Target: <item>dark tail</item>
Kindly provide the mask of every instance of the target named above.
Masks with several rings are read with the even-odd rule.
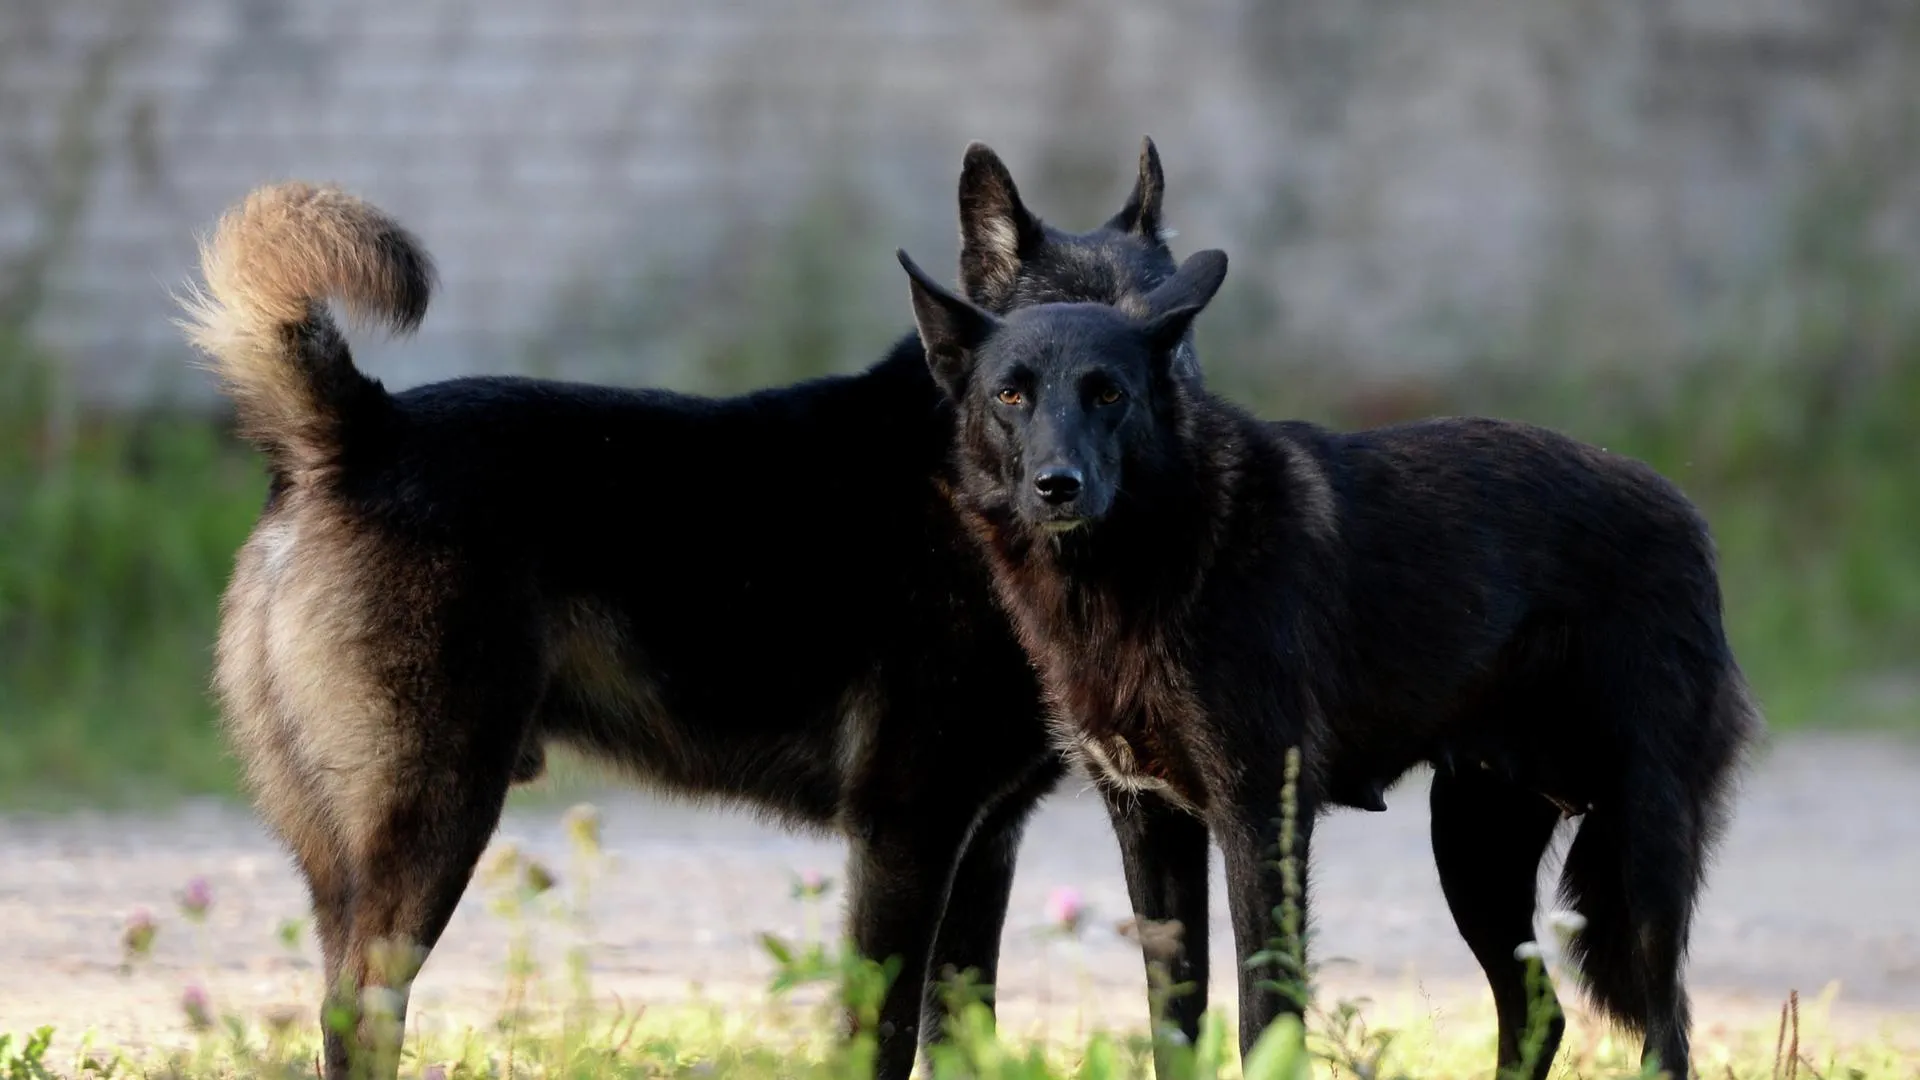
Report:
[[[1659,1015],[1675,999],[1679,965],[1686,951],[1688,930],[1711,850],[1724,830],[1733,777],[1761,727],[1760,714],[1739,672],[1729,662],[1697,722],[1705,723],[1686,760],[1634,764],[1625,797],[1586,814],[1565,860],[1561,878],[1562,900],[1587,920],[1569,946],[1569,957],[1581,970],[1592,1003],[1613,1020],[1638,1033],[1677,1019]]]
[[[334,188],[288,183],[259,189],[225,215],[200,249],[204,284],[182,301],[188,317],[181,323],[192,343],[206,355],[238,411],[242,433],[266,453],[279,471],[294,477],[331,462],[339,452],[343,429],[358,415],[385,405],[385,391],[356,368],[345,340],[324,303],[337,298],[350,313],[399,333],[411,332],[423,318],[434,282],[434,267],[419,241],[379,209]]]

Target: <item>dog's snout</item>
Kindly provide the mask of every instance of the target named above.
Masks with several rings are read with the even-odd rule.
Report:
[[[1065,466],[1053,466],[1038,470],[1034,480],[1035,486],[1042,499],[1050,505],[1059,505],[1069,502],[1078,496],[1083,486],[1083,475],[1079,469]]]

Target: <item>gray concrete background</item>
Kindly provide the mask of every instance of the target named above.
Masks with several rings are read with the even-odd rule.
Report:
[[[1898,271],[1920,250],[1920,7],[1892,0],[1351,0],[1336,5],[1244,0],[1152,4],[1135,0],[808,0],[793,4],[471,0],[16,0],[0,8],[0,302],[30,292],[37,331],[68,357],[84,395],[132,398],[161,389],[204,398],[205,382],[186,373],[167,295],[192,272],[192,234],[253,185],[289,176],[338,181],[386,206],[419,231],[444,267],[446,288],[417,343],[366,355],[392,384],[531,366],[608,380],[698,382],[684,339],[733,314],[707,310],[746,265],[784,244],[820,247],[848,307],[829,318],[863,327],[837,366],[863,365],[906,323],[890,251],[903,243],[940,267],[954,252],[952,190],[965,141],[984,137],[1006,154],[1036,207],[1071,226],[1088,227],[1117,207],[1141,132],[1161,140],[1181,251],[1224,245],[1235,257],[1236,317],[1261,323],[1271,354],[1222,356],[1220,364],[1260,364],[1282,354],[1375,369],[1428,369],[1483,355],[1549,349],[1537,362],[1648,362],[1733,332],[1744,350],[1788,342],[1866,259],[1889,256]],[[807,232],[822,193],[837,193],[846,213]]]

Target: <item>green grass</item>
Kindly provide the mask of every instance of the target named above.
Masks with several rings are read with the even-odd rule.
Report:
[[[425,1038],[401,1052],[401,1077],[498,1077],[635,1078],[865,1078],[860,1056],[817,1021],[808,1026],[788,1010],[742,1011],[685,1008],[577,1018],[571,1030],[556,1022],[522,1027],[512,1036],[493,1028]],[[306,1035],[279,1034],[258,1023],[204,1036],[187,1049],[154,1052],[56,1044],[41,1057],[46,1074],[21,1063],[20,1046],[33,1036],[25,1032],[14,1039],[13,1059],[0,1047],[0,1077],[38,1080],[39,1076],[149,1076],[199,1080],[257,1078],[313,1078],[318,1040]],[[972,1034],[933,1071],[934,1077],[1025,1080],[1151,1077],[1152,1043],[1145,1033],[1101,1032],[1078,1042],[1045,1042]],[[1717,1080],[1785,1080],[1789,1077],[1910,1080],[1920,1071],[1920,1054],[1890,1039],[1805,1043],[1793,1073],[1775,1063],[1775,1031],[1757,1027],[1704,1047],[1700,1072]],[[1308,1032],[1308,1069],[1257,1073],[1269,1077],[1416,1077],[1422,1080],[1481,1080],[1492,1076],[1492,1029],[1439,1031],[1431,1024],[1417,1023],[1390,1033],[1384,1053],[1360,1059],[1373,1073],[1358,1073],[1322,1027]],[[1627,1039],[1569,1039],[1552,1076],[1591,1078],[1640,1076],[1635,1052]],[[1178,1080],[1243,1076],[1231,1038],[1220,1038]]]
[[[1541,370],[1499,365],[1442,380],[1365,383],[1302,364],[1215,368],[1214,383],[1262,412],[1354,426],[1440,413],[1482,413],[1536,421],[1651,462],[1700,501],[1716,529],[1734,643],[1776,730],[1863,725],[1920,729],[1920,330],[1859,350],[1819,341],[1753,358],[1731,350],[1667,368]],[[17,337],[0,333],[0,732],[0,807],[125,804],[234,789],[234,770],[222,751],[206,689],[220,588],[265,492],[258,458],[207,417],[165,411],[97,416],[59,410],[44,360]],[[1227,325],[1201,341],[1203,357],[1261,356],[1258,337]],[[858,356],[787,358],[807,371],[850,367]],[[744,365],[756,381],[780,378],[770,360]]]

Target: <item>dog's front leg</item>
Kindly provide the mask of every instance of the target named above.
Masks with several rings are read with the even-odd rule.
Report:
[[[1282,815],[1285,808],[1280,789],[1281,768],[1277,765],[1270,771],[1252,770],[1246,788],[1215,804],[1213,830],[1223,854],[1239,971],[1239,1022],[1243,1056],[1272,1021],[1283,1013],[1302,1015],[1306,996],[1305,935],[1308,914],[1306,879],[1315,806],[1305,792],[1298,793],[1292,808],[1293,828],[1286,852],[1281,852]],[[1284,931],[1278,916],[1288,904],[1292,907],[1291,933]],[[1253,786],[1254,780],[1272,778],[1271,786]]]
[[[1026,778],[984,812],[968,840],[949,887],[930,962],[921,1017],[921,1043],[928,1043],[940,1038],[948,1011],[946,993],[949,979],[971,972],[983,1002],[991,1011],[995,1006],[1002,935],[1015,872],[1016,857],[1026,823],[1040,799],[1054,788],[1064,770],[1063,762],[1051,755]]]
[[[862,956],[881,962],[898,960],[898,972],[888,985],[878,1013],[876,1076],[882,1080],[907,1080],[917,1052],[920,1017],[932,948],[953,877],[971,822],[930,800],[867,814],[853,832],[849,861],[849,923],[854,944]],[[862,1025],[858,1014],[849,1017],[856,1030]]]
[[[1155,1025],[1172,1022],[1190,1043],[1198,1037],[1201,1016],[1207,1006],[1209,967],[1208,904],[1209,834],[1205,822],[1158,796],[1101,788],[1118,842],[1157,1015],[1151,1017]]]

